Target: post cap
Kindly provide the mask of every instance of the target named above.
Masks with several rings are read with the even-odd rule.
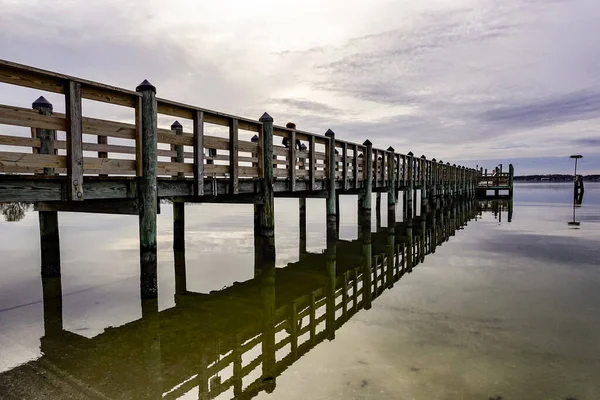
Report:
[[[448,163],[447,161],[447,165],[450,165],[449,161]]]
[[[305,151],[307,148],[307,146],[303,143],[300,144],[300,149],[301,151]]]
[[[260,117],[259,121],[262,122],[273,122],[273,118],[266,112]]]
[[[365,146],[372,146],[371,140],[370,142],[368,139],[364,141],[363,144]]]
[[[149,81],[145,79],[144,81],[139,84],[136,88],[136,92],[141,92],[149,90],[156,94],[156,87],[152,85]]]
[[[423,155],[422,154],[421,159],[425,160],[427,158],[425,157],[427,156]]]
[[[395,152],[394,148],[390,146],[387,150],[387,151],[391,152]]]
[[[296,129],[296,124],[292,122],[288,122],[286,125],[286,128],[291,129]]]
[[[432,162],[435,162],[433,163],[437,162],[435,158],[434,159],[433,157]]]
[[[327,129],[327,132],[325,132],[325,136],[330,137],[334,137],[335,135],[335,134],[331,129]]]
[[[259,140],[258,134],[257,136],[256,134],[251,138],[251,142],[253,143],[257,143]]]
[[[36,101],[32,103],[32,107],[35,109],[48,108],[52,111],[53,107],[51,103],[46,99],[42,96],[40,96]]]
[[[183,127],[177,120],[171,125],[171,129],[174,130],[178,130],[183,129]]]
[[[412,151],[410,151],[407,155],[411,157],[413,157],[413,155],[414,155]]]
[[[456,164],[453,164],[454,167],[456,167]]]

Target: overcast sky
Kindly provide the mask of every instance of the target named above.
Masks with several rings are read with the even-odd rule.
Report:
[[[176,1],[72,1],[0,0],[0,58],[132,89],[147,77],[157,88],[158,96],[256,119],[267,110],[281,126],[292,120],[302,129],[322,134],[330,127],[340,138],[363,142],[368,137],[378,148],[394,147],[398,152],[412,152],[451,161],[515,160],[517,174],[540,172],[571,172],[568,154],[581,153],[585,158],[580,165],[584,173],[600,172],[600,0],[528,0],[266,1]],[[17,95],[6,85],[0,85],[0,103],[30,107],[31,98]]]

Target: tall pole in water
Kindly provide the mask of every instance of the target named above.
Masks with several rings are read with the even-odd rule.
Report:
[[[583,156],[581,155],[571,155],[570,158],[575,159],[574,176],[575,178],[577,175],[577,165],[578,159],[583,158]]]

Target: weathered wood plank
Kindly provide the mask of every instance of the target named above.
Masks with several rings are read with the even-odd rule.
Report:
[[[64,115],[57,113],[50,115],[41,114],[36,110],[32,110],[24,108],[5,105],[0,105],[0,124],[19,126],[45,129],[64,130],[66,129],[66,123]]]
[[[119,105],[134,107],[139,94],[131,91],[91,81],[52,72],[37,68],[2,60],[0,60],[0,82],[47,91],[67,94],[63,83],[66,81],[76,82],[81,88],[82,99],[83,98]]]
[[[42,168],[66,168],[67,164],[67,160],[66,156],[62,156],[45,154],[34,154],[10,152],[0,152],[0,171],[3,171],[4,167],[19,167]]]
[[[193,119],[193,115],[196,110],[204,113],[204,121],[207,123],[228,127],[231,119],[238,119],[238,129],[254,132],[259,132],[260,123],[253,120],[206,109],[180,103],[160,98],[158,98],[158,113],[189,119]]]
[[[137,199],[120,200],[110,199],[103,199],[99,200],[87,200],[83,202],[37,202],[34,210],[41,211],[69,212],[90,213],[110,214],[133,215],[139,215],[139,204]]]
[[[83,188],[83,157],[82,134],[82,109],[81,86],[78,82],[70,81],[66,84],[65,93],[66,112],[67,161],[67,171],[70,181],[70,185],[67,191],[68,199],[74,201],[82,201],[84,197]]]

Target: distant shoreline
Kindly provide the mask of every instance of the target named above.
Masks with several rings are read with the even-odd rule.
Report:
[[[514,179],[515,182],[573,182],[573,175],[561,174],[553,174],[549,175],[535,175],[515,176]],[[583,176],[583,181],[600,181],[600,175],[587,175]]]

